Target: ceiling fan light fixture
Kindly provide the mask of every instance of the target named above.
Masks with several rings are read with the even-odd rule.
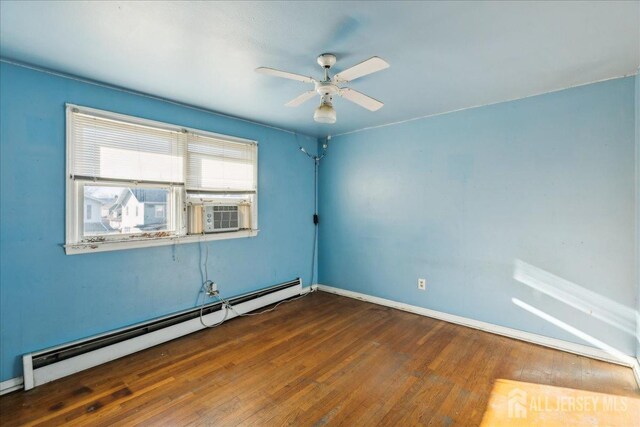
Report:
[[[337,116],[335,110],[330,102],[324,102],[318,107],[317,107],[314,113],[314,121],[321,123],[332,124],[336,122]]]

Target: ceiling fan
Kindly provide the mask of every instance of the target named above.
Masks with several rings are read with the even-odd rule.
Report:
[[[334,75],[330,79],[329,72],[330,68],[336,63],[337,57],[332,54],[325,53],[317,57],[317,62],[324,70],[324,76],[322,80],[317,80],[311,77],[265,67],[256,68],[256,72],[263,74],[314,84],[314,89],[307,91],[285,104],[289,107],[296,107],[313,98],[316,94],[320,96],[321,101],[314,114],[314,121],[322,123],[336,123],[336,112],[332,104],[333,96],[337,95],[371,111],[376,111],[382,107],[383,103],[351,88],[339,86],[342,84],[387,68],[391,66],[381,58],[375,56]]]

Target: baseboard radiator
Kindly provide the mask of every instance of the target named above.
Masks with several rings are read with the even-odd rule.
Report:
[[[24,386],[26,390],[145,349],[200,330],[205,328],[200,321],[200,307],[197,307],[117,330],[70,343],[23,355]],[[302,294],[302,283],[300,278],[291,281],[227,299],[238,313],[243,314],[298,295]],[[217,302],[206,305],[203,311],[203,319],[206,324],[215,324],[223,319],[224,313],[221,303]],[[238,315],[231,310],[226,317],[230,319]]]

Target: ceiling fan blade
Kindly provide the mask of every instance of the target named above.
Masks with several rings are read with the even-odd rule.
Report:
[[[339,95],[346,99],[359,105],[371,111],[377,111],[385,105],[383,103],[362,93],[352,89],[348,88],[344,88],[339,91]]]
[[[259,73],[288,79],[300,81],[306,83],[314,83],[316,79],[298,74],[287,72],[266,67],[258,67],[255,71]]]
[[[306,92],[305,92],[285,104],[285,106],[290,107],[296,107],[300,105],[314,97],[316,95],[316,91],[315,90],[311,90]]]
[[[384,60],[378,57],[374,56],[335,75],[333,80],[337,82],[349,82],[366,75],[388,68],[390,65]]]

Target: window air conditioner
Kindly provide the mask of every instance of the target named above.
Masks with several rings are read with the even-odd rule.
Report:
[[[191,204],[187,206],[188,214],[188,230],[189,234],[215,233],[220,232],[236,231],[240,229],[243,223],[243,211],[242,206],[236,205],[204,204]]]

